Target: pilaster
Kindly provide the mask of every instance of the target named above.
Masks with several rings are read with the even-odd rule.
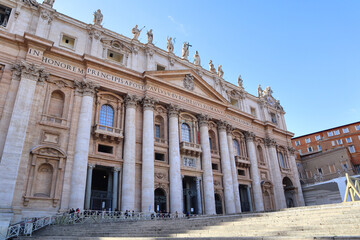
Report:
[[[294,180],[294,184],[297,189],[297,202],[299,206],[305,206],[303,194],[299,176],[298,168],[296,163],[295,156],[295,149],[292,147],[288,147],[289,156],[289,160],[292,172],[293,172]]]

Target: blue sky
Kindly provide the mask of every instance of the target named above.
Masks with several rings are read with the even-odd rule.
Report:
[[[166,50],[166,36],[176,38],[174,53],[180,57],[182,43],[186,41],[190,42],[190,61],[196,50],[199,51],[203,67],[208,69],[208,63],[211,58],[216,68],[221,64],[225,73],[224,78],[228,81],[236,84],[238,74],[242,75],[245,88],[250,94],[257,94],[257,87],[260,83],[262,87],[271,86],[274,97],[280,100],[285,110],[288,130],[297,136],[353,122],[360,120],[359,94],[360,86],[360,1],[307,0],[291,1],[248,0],[218,1],[172,1],[156,0],[152,1],[94,0],[55,0],[54,8],[58,11],[87,23],[92,23],[93,12],[100,8],[104,16],[103,27],[132,38],[131,30],[135,24],[145,28],[139,38],[140,42],[146,42],[146,30],[153,29],[155,45]]]

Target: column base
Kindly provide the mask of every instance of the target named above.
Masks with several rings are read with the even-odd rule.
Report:
[[[5,239],[7,234],[8,228],[12,219],[14,215],[13,211],[10,209],[5,208],[7,209],[2,208],[1,210],[0,208],[0,239]]]

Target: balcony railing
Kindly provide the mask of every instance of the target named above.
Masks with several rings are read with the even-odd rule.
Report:
[[[59,126],[66,127],[67,125],[67,119],[59,117],[43,114],[41,118],[41,123],[44,124],[58,125]]]
[[[211,149],[211,155],[218,156],[219,156],[219,152],[220,151],[216,150]]]
[[[250,167],[251,163],[250,162],[248,159],[249,158],[244,158],[240,156],[235,156],[235,161],[237,166],[240,167]]]
[[[154,137],[155,143],[166,144],[167,144],[167,140],[166,140],[162,138],[155,137],[155,139]]]
[[[93,132],[96,138],[102,138],[110,140],[121,141],[119,140],[123,138],[123,133],[122,129],[96,124],[93,128]]]
[[[196,157],[197,157],[201,154],[202,150],[201,149],[201,145],[199,144],[187,142],[185,142],[184,141],[180,143],[180,149],[182,154],[189,155]]]

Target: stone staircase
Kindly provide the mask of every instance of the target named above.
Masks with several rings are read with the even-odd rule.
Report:
[[[22,239],[95,239],[99,240],[116,239],[226,239],[340,239],[360,239],[360,202],[354,202],[352,203],[346,203],[286,209],[276,212],[250,213],[237,215],[217,216],[205,216],[187,219],[140,221],[108,223],[70,225],[58,226],[50,226],[34,234],[31,238],[27,237]]]

